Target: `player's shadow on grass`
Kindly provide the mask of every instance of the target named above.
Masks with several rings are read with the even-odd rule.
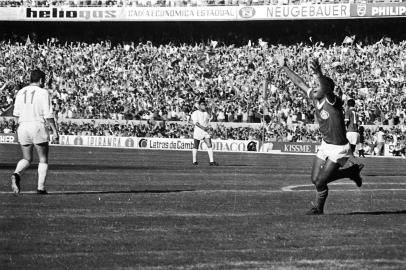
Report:
[[[338,215],[391,215],[406,214],[406,210],[393,210],[391,211],[359,211],[355,212],[345,213],[335,214]]]
[[[45,195],[42,196],[68,195],[89,195],[110,194],[152,194],[171,193],[190,192],[196,190],[190,189],[176,189],[172,190],[121,190],[99,191],[50,191]],[[27,195],[37,195],[36,192],[23,192],[20,194]]]
[[[131,164],[111,165],[113,164],[52,164],[51,162],[50,166],[51,170],[66,170],[70,171],[71,170],[80,171],[97,170],[101,171],[110,170],[127,170],[132,169],[145,170],[149,170],[154,168],[154,166],[142,166]],[[14,170],[16,165],[14,164],[0,164],[0,169]],[[27,169],[30,170],[37,170],[37,165],[38,164],[34,163]]]

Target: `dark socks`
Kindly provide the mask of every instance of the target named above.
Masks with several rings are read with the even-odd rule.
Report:
[[[317,191],[317,196],[316,200],[317,202],[317,206],[316,206],[319,210],[323,211],[324,210],[324,206],[328,195],[328,189],[326,186],[326,189],[322,191]]]
[[[344,169],[340,169],[335,172],[329,179],[327,183],[329,183],[339,179],[348,178],[349,178],[353,177],[354,173],[354,169],[355,170],[357,165],[356,164]]]

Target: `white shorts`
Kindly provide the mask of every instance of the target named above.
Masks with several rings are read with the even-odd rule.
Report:
[[[45,127],[44,123],[36,122],[28,122],[24,123],[20,123],[20,124],[17,131],[18,136],[18,140],[21,145],[39,144],[50,141],[50,136],[47,127]]]
[[[329,159],[334,162],[343,166],[352,155],[350,144],[348,143],[345,145],[337,145],[329,144],[323,141],[319,149],[316,156],[321,159],[325,160]]]
[[[210,134],[205,131],[204,131],[201,129],[195,128],[194,131],[193,138],[197,140],[201,140],[210,138]]]
[[[346,138],[347,138],[350,144],[355,145],[359,143],[359,140],[360,136],[358,132],[347,132],[346,134]]]

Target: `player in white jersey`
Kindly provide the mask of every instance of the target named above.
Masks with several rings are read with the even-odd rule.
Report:
[[[193,136],[194,140],[194,147],[192,151],[193,155],[193,165],[198,165],[197,158],[197,153],[201,139],[202,141],[203,139],[207,146],[207,150],[209,157],[209,165],[218,165],[214,161],[212,145],[210,134],[208,133],[209,129],[209,122],[211,118],[209,113],[206,110],[206,104],[204,100],[199,101],[199,110],[194,111],[191,116],[194,126],[194,132]]]
[[[45,73],[39,70],[31,71],[30,84],[18,91],[15,101],[13,114],[17,119],[19,126],[17,131],[18,135],[18,139],[21,147],[23,158],[18,162],[15,170],[11,177],[12,190],[15,194],[21,191],[20,184],[21,174],[29,167],[33,157],[33,148],[35,148],[39,157],[38,174],[38,179],[37,194],[46,194],[45,183],[48,167],[48,155],[50,138],[48,129],[45,124],[48,123],[53,132],[53,139],[57,140],[59,135],[56,128],[50,96],[48,91],[42,88],[45,82]]]

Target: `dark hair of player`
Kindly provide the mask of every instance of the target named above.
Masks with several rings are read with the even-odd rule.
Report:
[[[354,107],[355,105],[355,100],[354,99],[350,99],[347,101],[347,105],[350,107]]]
[[[333,92],[335,87],[335,85],[334,81],[330,78],[325,76],[321,76],[319,80],[320,82],[320,86],[323,91],[323,92],[327,93],[328,92]]]
[[[36,69],[31,72],[30,81],[32,83],[36,83],[40,81],[42,78],[42,82],[45,83],[45,73],[43,71]]]
[[[199,101],[199,105],[204,104],[206,105],[206,101],[203,99],[202,99]]]

